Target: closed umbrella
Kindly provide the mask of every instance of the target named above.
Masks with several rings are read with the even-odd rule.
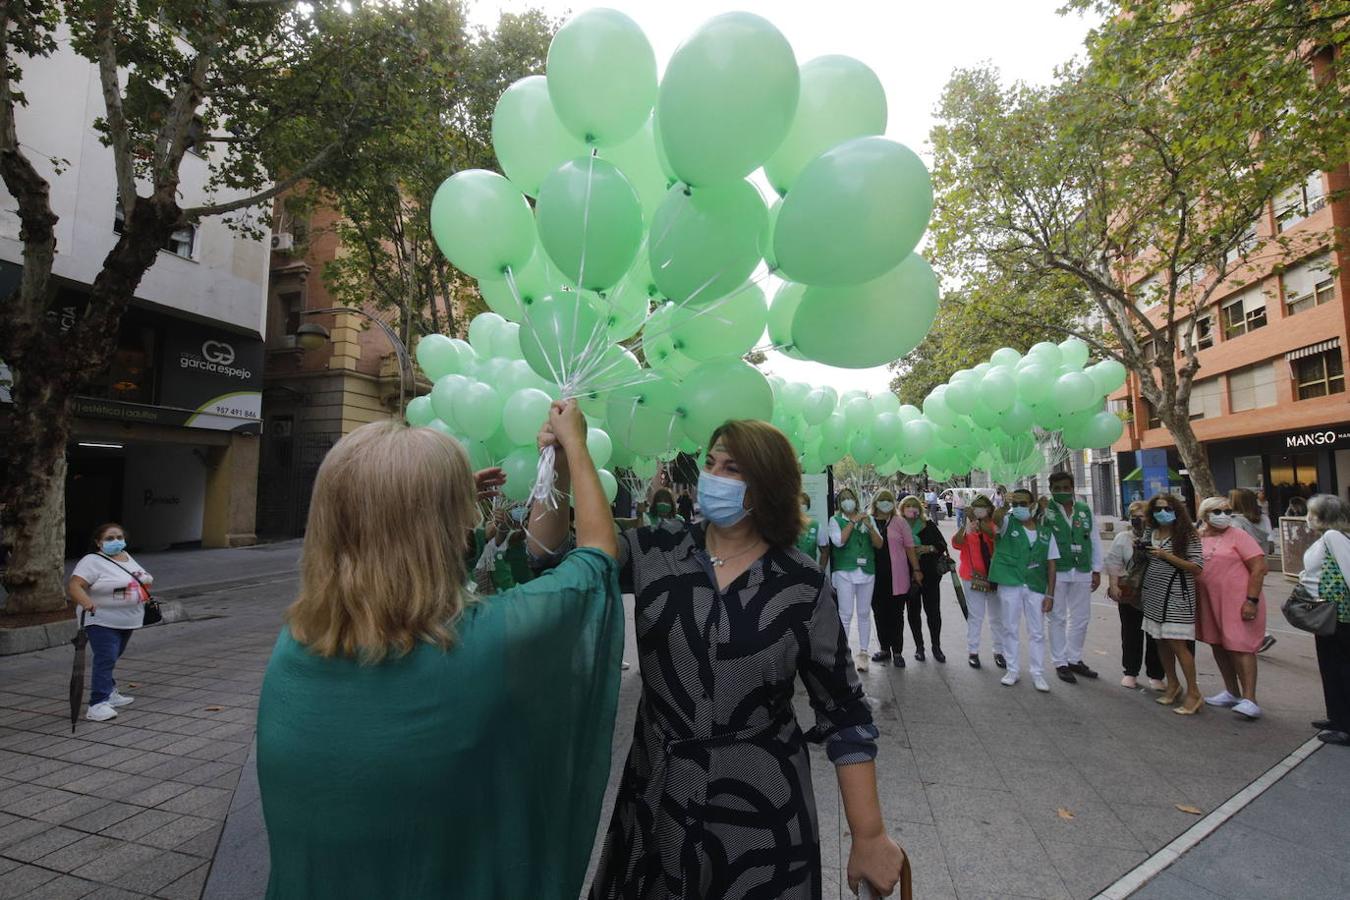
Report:
[[[954,567],[950,572],[950,576],[958,604],[965,618],[969,620],[969,611],[963,585],[959,578],[957,570]]]
[[[70,713],[72,733],[74,733],[80,710],[83,704],[85,667],[87,640],[87,635],[84,622],[86,611],[82,609],[80,615],[80,624],[76,635],[72,640],[75,650],[69,691],[70,701]]]

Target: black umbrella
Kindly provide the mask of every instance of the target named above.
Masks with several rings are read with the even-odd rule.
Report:
[[[969,611],[963,585],[959,579],[957,571],[953,569],[950,574],[957,601],[964,617],[969,620]]]
[[[86,649],[88,640],[84,622],[86,610],[81,609],[79,629],[72,640],[75,650],[69,691],[71,728],[73,735],[83,702]]]

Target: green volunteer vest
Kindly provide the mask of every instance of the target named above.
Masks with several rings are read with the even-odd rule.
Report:
[[[1049,512],[1046,521],[1055,538],[1060,555],[1057,565],[1065,569],[1074,569],[1085,573],[1091,570],[1092,554],[1091,539],[1095,521],[1090,508],[1084,503],[1075,500],[1071,516],[1066,516],[1061,506],[1053,501],[1048,508]]]
[[[1007,531],[996,539],[994,555],[990,565],[989,580],[998,585],[1018,586],[1024,585],[1039,593],[1044,593],[1048,586],[1048,575],[1047,562],[1050,543],[1052,536],[1050,527],[1039,528],[1035,544],[1029,544],[1026,528],[1017,519],[1009,517]]]
[[[843,547],[837,547],[831,544],[831,562],[834,571],[849,571],[860,570],[869,575],[875,575],[875,556],[868,530],[863,526],[863,520],[859,520],[848,540]],[[842,530],[850,524],[844,516],[836,516],[835,520]]]
[[[797,549],[813,560],[818,560],[819,548],[818,543],[820,524],[816,519],[810,518],[809,523],[803,531],[797,542]]]

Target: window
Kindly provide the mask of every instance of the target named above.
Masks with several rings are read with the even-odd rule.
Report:
[[[1227,263],[1231,265],[1241,260],[1245,260],[1257,243],[1257,225],[1253,222],[1240,237],[1236,245],[1227,252],[1225,256]]]
[[[1343,365],[1339,348],[1295,360],[1293,364],[1296,393],[1299,400],[1309,399],[1344,392],[1345,386]]]
[[[1213,319],[1212,315],[1207,314],[1197,317],[1193,320],[1188,319],[1176,327],[1175,350],[1177,357],[1185,355],[1187,341],[1192,342],[1197,350],[1207,349],[1213,346]]]
[[[1259,455],[1238,457],[1234,458],[1234,482],[1237,487],[1244,488],[1254,491],[1264,490],[1263,458]]]
[[[1163,274],[1158,272],[1138,282],[1134,287],[1134,293],[1138,306],[1142,309],[1148,309],[1158,305],[1163,300],[1164,286]]]
[[[1253,288],[1246,291],[1222,307],[1221,313],[1225,340],[1248,333],[1262,327],[1266,324],[1265,298],[1259,289]]]
[[[1331,258],[1329,251],[1292,267],[1282,275],[1282,281],[1288,313],[1292,315],[1331,301],[1335,295],[1335,279],[1333,275]]]
[[[1233,371],[1228,374],[1230,408],[1234,413],[1248,410],[1269,407],[1277,404],[1274,363],[1268,362],[1243,369]]]
[[[1292,187],[1281,193],[1275,200],[1275,210],[1278,230],[1284,231],[1326,206],[1326,198],[1321,172],[1314,172],[1307,177],[1303,183]]]
[[[301,314],[303,306],[303,295],[299,292],[289,292],[281,295],[280,299],[285,318],[285,334],[290,335],[296,334],[301,323]]]
[[[1147,416],[1146,422],[1148,430],[1162,427],[1162,422],[1156,409],[1152,403],[1146,400],[1142,400]]]
[[[189,224],[171,233],[161,249],[187,259],[193,259],[195,247],[196,226]],[[114,233],[123,234],[125,216],[120,201],[115,206],[113,229]]]
[[[1221,415],[1221,383],[1219,378],[1211,378],[1193,383],[1189,401],[1189,413],[1192,420],[1203,418],[1214,418]]]

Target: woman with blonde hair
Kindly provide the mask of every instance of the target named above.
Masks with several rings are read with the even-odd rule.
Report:
[[[555,404],[540,440],[557,444],[568,461],[576,505],[576,549],[548,574],[487,598],[466,589],[465,544],[476,521],[475,479],[462,446],[437,431],[389,422],[366,424],[338,442],[325,458],[315,482],[301,564],[299,596],[289,609],[265,676],[258,712],[257,767],[271,856],[268,898],[577,897],[584,878],[608,776],[623,638],[614,523],[585,443],[586,425],[574,403]],[[489,490],[502,480],[498,469],[478,474],[479,487]]]
[[[1196,639],[1210,645],[1226,689],[1206,699],[1208,705],[1227,708],[1248,719],[1258,719],[1263,713],[1255,701],[1257,674],[1257,653],[1266,632],[1266,606],[1263,595],[1263,585],[1268,569],[1264,552],[1248,534],[1232,526],[1233,512],[1230,501],[1224,497],[1210,497],[1202,501],[1198,511],[1204,567],[1198,579]]]

